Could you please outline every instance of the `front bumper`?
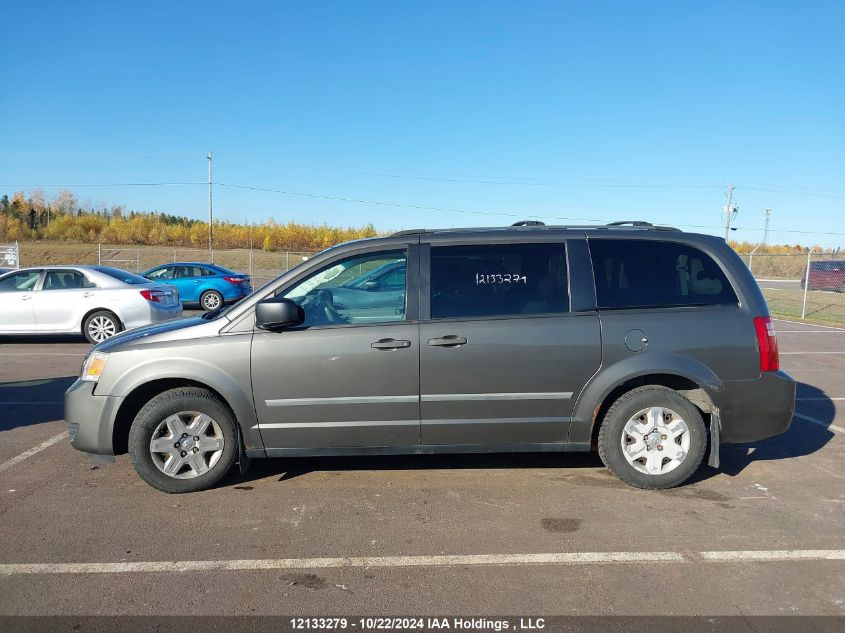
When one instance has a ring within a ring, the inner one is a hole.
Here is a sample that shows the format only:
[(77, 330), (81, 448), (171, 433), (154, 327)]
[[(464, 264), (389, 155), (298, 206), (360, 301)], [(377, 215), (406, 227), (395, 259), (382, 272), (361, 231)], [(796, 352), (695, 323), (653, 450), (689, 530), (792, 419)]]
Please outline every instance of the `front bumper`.
[(730, 403), (730, 408), (721, 410), (721, 443), (737, 443), (757, 441), (784, 433), (790, 426), (795, 407), (796, 383), (787, 373), (780, 371), (762, 373), (760, 379), (724, 382), (725, 402)]
[(94, 395), (96, 383), (87, 381), (77, 380), (66, 392), (64, 398), (65, 419), (67, 423), (72, 446), (78, 450), (88, 453), (103, 455), (114, 455), (113, 436), (114, 421), (123, 397)]

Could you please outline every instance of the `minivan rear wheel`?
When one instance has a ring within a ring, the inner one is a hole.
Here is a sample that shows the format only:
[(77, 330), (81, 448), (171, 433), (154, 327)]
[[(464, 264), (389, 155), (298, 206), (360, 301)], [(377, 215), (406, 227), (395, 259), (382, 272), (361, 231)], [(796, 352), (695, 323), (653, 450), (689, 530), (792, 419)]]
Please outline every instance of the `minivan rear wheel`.
[(638, 488), (655, 489), (671, 488), (684, 482), (698, 469), (705, 453), (707, 444), (706, 426), (699, 410), (686, 398), (674, 390), (661, 386), (643, 386), (628, 392), (615, 401), (607, 412), (599, 432), (598, 444), (599, 454), (606, 467), (623, 481)]
[(170, 493), (192, 492), (209, 488), (222, 479), (235, 462), (238, 451), (238, 439), (235, 420), (228, 407), (209, 391), (195, 387), (183, 387), (166, 391), (152, 398), (137, 414), (130, 430), (128, 445), (133, 466), (142, 479), (159, 490)]

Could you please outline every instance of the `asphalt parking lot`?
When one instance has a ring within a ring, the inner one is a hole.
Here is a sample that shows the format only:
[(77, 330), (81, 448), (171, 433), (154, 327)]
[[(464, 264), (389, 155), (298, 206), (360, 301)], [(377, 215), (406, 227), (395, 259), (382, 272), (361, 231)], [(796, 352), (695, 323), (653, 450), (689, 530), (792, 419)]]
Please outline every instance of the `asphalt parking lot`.
[(68, 444), (62, 419), (61, 394), (76, 379), (86, 344), (73, 340), (3, 339), (0, 351), (0, 615), (383, 614), (845, 615), (845, 330), (777, 320), (782, 367), (800, 381), (796, 416), (787, 434), (756, 444), (722, 447), (722, 469), (702, 468), (693, 482), (674, 490), (653, 492), (631, 489), (607, 474), (596, 455), (552, 454), (289, 459), (254, 461), (246, 476), (232, 474), (218, 489), (171, 497), (151, 489), (136, 476), (125, 455), (113, 465), (96, 467)]

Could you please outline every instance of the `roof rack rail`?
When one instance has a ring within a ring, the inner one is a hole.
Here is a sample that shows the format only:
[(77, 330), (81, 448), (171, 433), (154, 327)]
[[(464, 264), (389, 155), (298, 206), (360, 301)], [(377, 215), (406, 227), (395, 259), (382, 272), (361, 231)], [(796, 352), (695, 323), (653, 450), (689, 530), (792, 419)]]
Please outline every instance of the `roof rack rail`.
[(523, 220), (515, 222), (510, 226), (514, 227), (529, 226), (545, 226), (544, 222), (537, 220)]
[(411, 235), (424, 234), (430, 231), (426, 229), (407, 229), (394, 232), (389, 236), (393, 237)]
[(644, 221), (617, 221), (606, 224), (606, 226), (624, 226), (629, 225), (637, 227), (651, 227), (655, 226), (652, 223)]
[(649, 229), (657, 231), (669, 231), (680, 232), (680, 229), (671, 226), (655, 225), (649, 222), (643, 221), (618, 221), (606, 224), (604, 228), (623, 227), (630, 226), (634, 228)]

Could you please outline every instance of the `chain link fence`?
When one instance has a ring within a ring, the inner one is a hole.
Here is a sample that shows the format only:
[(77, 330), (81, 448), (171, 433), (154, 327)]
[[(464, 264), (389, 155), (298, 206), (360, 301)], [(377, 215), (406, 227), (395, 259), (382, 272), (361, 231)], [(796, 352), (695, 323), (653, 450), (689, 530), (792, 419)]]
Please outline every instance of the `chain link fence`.
[(225, 249), (219, 250), (175, 248), (171, 247), (133, 247), (103, 244), (72, 244), (29, 242), (21, 245), (20, 252), (21, 266), (37, 266), (70, 264), (114, 266), (134, 273), (142, 272), (153, 267), (178, 261), (212, 263), (228, 268), (236, 272), (249, 274), (254, 288), (262, 286), (282, 273), (312, 257), (316, 253), (307, 251), (267, 251), (252, 249)]
[(17, 241), (11, 244), (0, 244), (0, 268), (16, 269), (20, 267), (20, 249), (19, 244)]
[(845, 254), (815, 252), (811, 251), (807, 253), (787, 254), (751, 254), (742, 256), (761, 288), (773, 316), (788, 319), (803, 319), (824, 324), (845, 325)]

